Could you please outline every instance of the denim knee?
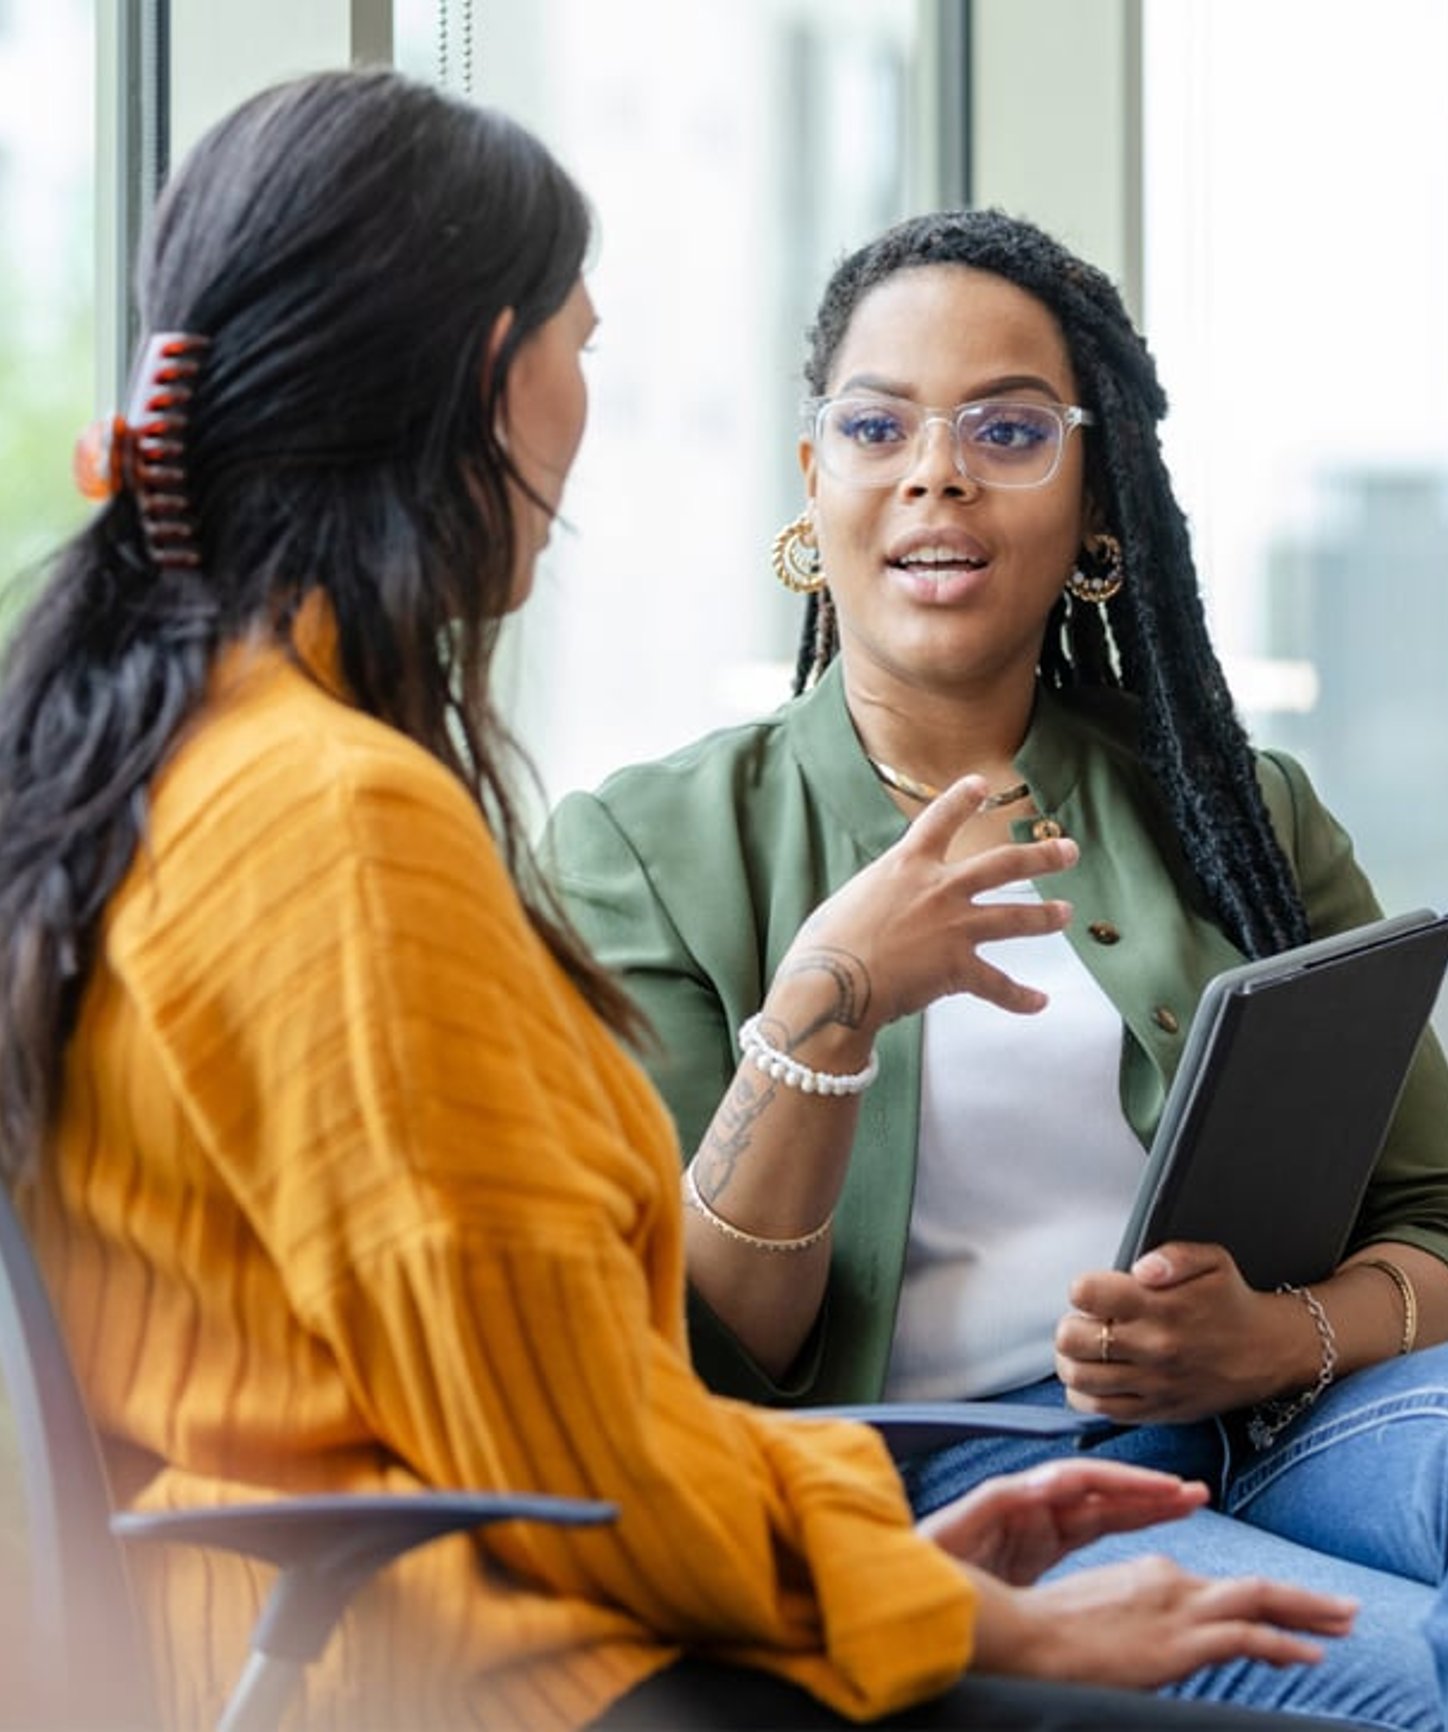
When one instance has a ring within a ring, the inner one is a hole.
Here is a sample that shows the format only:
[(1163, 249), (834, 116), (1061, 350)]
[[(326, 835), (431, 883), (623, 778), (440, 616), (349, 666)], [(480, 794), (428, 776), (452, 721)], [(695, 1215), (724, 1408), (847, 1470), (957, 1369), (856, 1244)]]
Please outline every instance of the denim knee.
[(1340, 1382), (1265, 1451), (1237, 1455), (1222, 1507), (1245, 1521), (1320, 1549), (1434, 1585), (1448, 1572), (1448, 1348), (1437, 1347), (1365, 1368)]

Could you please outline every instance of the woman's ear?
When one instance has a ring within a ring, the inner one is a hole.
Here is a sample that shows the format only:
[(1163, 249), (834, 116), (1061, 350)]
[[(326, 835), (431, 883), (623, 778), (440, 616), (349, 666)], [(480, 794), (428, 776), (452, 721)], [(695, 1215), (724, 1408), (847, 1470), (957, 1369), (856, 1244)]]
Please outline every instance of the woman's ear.
[(813, 502), (815, 496), (817, 483), (817, 463), (813, 442), (806, 438), (800, 438), (797, 450), (798, 462), (804, 478), (806, 497)]
[[(492, 393), (498, 356), (516, 320), (515, 309), (510, 306), (505, 308), (496, 316), (488, 336), (484, 354), (481, 386), (485, 406)], [(497, 407), (494, 434), (499, 444), (505, 451), (509, 445), (505, 426), (507, 404), (500, 393)]]
[(497, 316), (488, 335), (483, 362), (483, 383), (485, 394), (491, 385), (498, 356), (516, 320), (515, 309), (510, 306), (504, 308)]

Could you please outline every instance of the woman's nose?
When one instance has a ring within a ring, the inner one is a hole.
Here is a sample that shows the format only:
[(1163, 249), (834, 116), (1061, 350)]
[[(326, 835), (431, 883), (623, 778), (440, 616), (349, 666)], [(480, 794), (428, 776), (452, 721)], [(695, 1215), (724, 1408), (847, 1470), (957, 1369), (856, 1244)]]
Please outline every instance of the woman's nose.
[(953, 423), (944, 415), (931, 415), (923, 421), (917, 433), (911, 464), (902, 481), (905, 491), (915, 493), (936, 490), (957, 493), (978, 492), (978, 485), (964, 470), (958, 436)]

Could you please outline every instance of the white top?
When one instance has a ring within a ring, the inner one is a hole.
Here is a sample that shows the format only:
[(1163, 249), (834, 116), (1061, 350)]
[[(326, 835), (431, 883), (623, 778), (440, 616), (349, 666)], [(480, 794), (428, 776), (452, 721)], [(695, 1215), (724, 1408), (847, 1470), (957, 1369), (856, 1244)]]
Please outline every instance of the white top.
[[(1054, 1327), (1067, 1309), (1067, 1286), (1077, 1273), (1111, 1266), (1145, 1166), (1145, 1152), (1119, 1106), (1122, 1019), (1061, 934), (982, 945), (981, 955), (1015, 978), (1049, 993), (1048, 1008), (1034, 1016), (1015, 1016), (967, 993), (938, 1000), (924, 1014), (922, 1084), (917, 1174), (905, 1273), (885, 1394), (891, 1400), (947, 1400), (997, 1393), (1052, 1374)], [(1018, 883), (976, 896), (977, 902), (1040, 900), (1032, 884)]]

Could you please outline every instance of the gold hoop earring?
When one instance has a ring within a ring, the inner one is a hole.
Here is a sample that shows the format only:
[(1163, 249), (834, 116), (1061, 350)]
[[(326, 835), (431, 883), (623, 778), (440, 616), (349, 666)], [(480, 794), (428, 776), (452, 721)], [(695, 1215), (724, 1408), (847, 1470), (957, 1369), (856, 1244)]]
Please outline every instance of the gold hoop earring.
[(776, 577), (788, 589), (797, 594), (815, 593), (825, 587), (820, 551), (814, 537), (814, 525), (807, 512), (780, 531), (772, 543), (771, 564)]
[(1108, 601), (1122, 589), (1125, 579), (1123, 555), (1120, 540), (1107, 532), (1097, 532), (1089, 536), (1078, 554), (1077, 563), (1066, 582), (1066, 589), (1076, 600), (1101, 605)]

